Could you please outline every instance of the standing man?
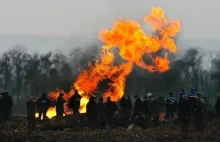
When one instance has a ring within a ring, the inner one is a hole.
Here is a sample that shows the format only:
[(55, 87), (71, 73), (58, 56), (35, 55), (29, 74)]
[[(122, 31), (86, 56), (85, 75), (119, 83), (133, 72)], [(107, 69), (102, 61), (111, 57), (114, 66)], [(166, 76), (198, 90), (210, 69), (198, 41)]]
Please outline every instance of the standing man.
[(64, 107), (65, 99), (62, 97), (64, 96), (61, 92), (56, 102), (56, 112), (57, 116), (63, 116), (64, 111)]
[(131, 110), (132, 110), (132, 106), (131, 99), (126, 92), (125, 93), (121, 99), (120, 102), (120, 106), (123, 110), (126, 116), (130, 116)]
[[(181, 90), (179, 93), (178, 107), (178, 111), (177, 114), (178, 118), (180, 118), (179, 114), (180, 116), (179, 107), (179, 103), (183, 98), (184, 97), (186, 96), (184, 90)], [(188, 96), (187, 99), (188, 101)]]
[(75, 90), (75, 91), (74, 95), (70, 98), (69, 105), (70, 108), (72, 108), (74, 114), (79, 114), (80, 105), (81, 97), (78, 92), (78, 90)]
[(218, 95), (215, 106), (215, 110), (218, 116), (220, 116), (220, 93), (218, 93)]
[(145, 127), (148, 127), (151, 121), (151, 117), (149, 109), (149, 99), (152, 95), (152, 93), (147, 93), (147, 96), (144, 97), (144, 100), (142, 104), (142, 115), (144, 116), (145, 122)]
[(134, 121), (136, 116), (141, 116), (142, 112), (142, 100), (138, 97), (140, 96), (136, 95), (134, 97), (135, 101), (132, 114), (129, 120)]
[(169, 122), (171, 119), (174, 119), (174, 114), (176, 110), (177, 102), (175, 98), (174, 99), (173, 94), (174, 93), (170, 92), (168, 98), (166, 100), (165, 104), (166, 110), (166, 114), (165, 119), (168, 119)]
[(0, 122), (3, 122), (3, 100), (2, 102), (4, 94), (4, 89), (2, 92), (1, 90), (0, 97)]
[(149, 114), (149, 97), (153, 96), (152, 95), (151, 93), (147, 93), (147, 96), (144, 97), (144, 100), (142, 104), (142, 111), (144, 116), (147, 117)]
[(112, 118), (116, 112), (117, 111), (117, 107), (115, 102), (111, 101), (111, 98), (109, 97), (107, 97), (107, 102), (105, 103), (107, 111), (107, 121), (108, 125), (110, 125), (111, 127), (112, 123)]
[(50, 101), (47, 96), (46, 93), (42, 93), (42, 95), (39, 99), (37, 103), (38, 104), (39, 114), (39, 118), (41, 121), (41, 117), (43, 114), (43, 120), (46, 120), (46, 114), (48, 109), (50, 105)]
[(179, 101), (178, 110), (178, 115), (179, 113), (178, 118), (180, 119), (181, 123), (181, 132), (184, 133), (188, 133), (189, 121), (190, 109), (189, 105), (188, 96), (185, 95), (181, 96), (181, 97)]
[(159, 127), (159, 115), (161, 102), (158, 100), (158, 96), (155, 95), (154, 97), (150, 97), (149, 100), (149, 111), (151, 115), (153, 118), (154, 125), (157, 127), (158, 125)]
[(195, 88), (191, 88), (190, 95), (189, 93), (188, 98), (190, 109), (190, 119), (192, 119), (193, 114), (196, 107), (197, 102), (196, 101), (196, 97), (195, 99), (196, 95), (196, 89)]
[(203, 99), (201, 94), (199, 93), (195, 96), (196, 100), (196, 107), (194, 111), (194, 116), (193, 114), (194, 118), (193, 116), (193, 121), (195, 125), (196, 130), (199, 132), (203, 132), (204, 130), (204, 114), (203, 107), (205, 103), (205, 101)]
[(2, 99), (2, 105), (3, 117), (3, 121), (6, 121), (10, 119), (12, 112), (12, 108), (13, 104), (12, 97), (7, 93), (9, 92), (5, 91), (3, 96)]
[(95, 101), (95, 97), (91, 96), (90, 97), (88, 104), (87, 102), (86, 108), (86, 112), (88, 123), (88, 127), (95, 128), (97, 127), (97, 105)]
[(36, 102), (33, 98), (33, 97), (29, 95), (27, 98), (28, 99), (26, 103), (27, 116), (28, 126), (28, 131), (35, 131), (36, 127), (35, 115), (36, 111), (35, 106), (36, 108)]
[(103, 101), (103, 98), (101, 98), (100, 97), (99, 102), (97, 106), (98, 118), (99, 123), (99, 127), (102, 129), (104, 129), (106, 125), (106, 113), (107, 109), (106, 106)]

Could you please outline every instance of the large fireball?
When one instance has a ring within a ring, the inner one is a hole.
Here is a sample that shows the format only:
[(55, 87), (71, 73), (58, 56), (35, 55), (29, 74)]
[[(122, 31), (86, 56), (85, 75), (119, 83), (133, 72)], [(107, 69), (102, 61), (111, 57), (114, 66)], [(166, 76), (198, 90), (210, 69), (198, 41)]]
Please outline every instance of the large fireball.
[[(143, 30), (141, 26), (137, 21), (133, 20), (116, 20), (111, 28), (112, 29), (101, 29), (99, 33), (99, 38), (103, 43), (102, 47), (103, 51), (101, 55), (101, 59), (99, 62), (98, 59), (94, 65), (89, 63), (89, 70), (82, 70), (80, 74), (75, 81), (71, 87), (72, 89), (67, 93), (63, 92), (62, 89), (50, 93), (49, 95), (51, 100), (56, 100), (58, 96), (59, 92), (64, 93), (66, 101), (73, 95), (75, 89), (79, 90), (80, 95), (82, 96), (80, 113), (86, 112), (86, 106), (88, 99), (89, 94), (94, 93), (98, 87), (98, 83), (103, 80), (107, 79), (112, 82), (108, 84), (108, 88), (104, 95), (104, 99), (109, 96), (111, 97), (113, 101), (117, 101), (123, 96), (124, 92), (126, 78), (131, 72), (134, 64), (150, 72), (158, 72), (160, 73), (168, 71), (170, 68), (170, 62), (168, 58), (168, 53), (176, 51), (176, 46), (174, 38), (181, 28), (179, 20), (173, 20), (169, 18), (165, 17), (165, 13), (163, 9), (159, 7), (152, 7), (150, 14), (144, 17), (143, 21), (149, 24), (153, 30), (153, 34), (148, 34)], [(114, 64), (115, 58), (113, 53), (111, 49), (118, 48), (119, 54), (122, 59), (124, 59), (124, 63), (118, 66)], [(151, 60), (151, 64), (146, 64), (143, 59), (143, 55), (147, 55)], [(164, 55), (160, 56), (154, 53), (163, 50)], [(69, 109), (65, 106), (65, 112), (70, 113)], [(52, 110), (55, 111), (55, 108)]]

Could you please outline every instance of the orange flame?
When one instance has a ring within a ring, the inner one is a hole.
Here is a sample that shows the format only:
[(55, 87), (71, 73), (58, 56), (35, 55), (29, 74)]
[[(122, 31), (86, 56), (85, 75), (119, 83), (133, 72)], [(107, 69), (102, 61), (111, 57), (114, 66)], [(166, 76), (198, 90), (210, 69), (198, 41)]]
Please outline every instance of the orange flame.
[[(68, 100), (73, 93), (76, 88), (82, 97), (81, 104), (81, 113), (86, 111), (86, 105), (88, 101), (88, 97), (90, 93), (94, 93), (98, 87), (98, 83), (103, 80), (108, 79), (112, 82), (108, 84), (109, 88), (104, 94), (104, 99), (106, 99), (109, 95), (113, 101), (117, 101), (123, 96), (124, 92), (126, 78), (132, 70), (134, 64), (150, 72), (158, 72), (162, 73), (170, 69), (170, 62), (168, 58), (168, 52), (176, 52), (176, 47), (174, 39), (173, 39), (180, 30), (181, 28), (179, 20), (172, 20), (165, 17), (165, 13), (163, 9), (159, 7), (152, 7), (150, 15), (144, 16), (144, 22), (148, 23), (151, 27), (155, 34), (150, 35), (145, 33), (138, 22), (134, 20), (116, 20), (113, 26), (110, 30), (106, 29), (100, 30), (99, 35), (99, 39), (104, 43), (100, 61), (97, 60), (93, 66), (90, 62), (88, 65), (90, 69), (88, 70), (82, 70), (76, 81), (73, 84), (69, 93), (66, 93), (61, 90), (54, 92), (50, 93), (50, 98), (53, 100), (58, 97), (58, 92), (64, 93), (65, 99)], [(126, 61), (117, 67), (114, 63), (114, 53), (110, 50), (114, 48), (118, 48), (120, 57)], [(143, 59), (144, 54), (145, 55), (149, 56), (152, 61), (152, 64), (146, 64)], [(164, 56), (155, 55), (158, 51), (162, 50), (165, 52)], [(69, 111), (65, 104), (65, 113), (70, 112)]]
[[(46, 116), (51, 119), (52, 117), (56, 116), (56, 107), (50, 107), (47, 112)], [(39, 113), (35, 113), (35, 118), (39, 118)], [(43, 118), (43, 116), (41, 116), (41, 121)]]
[[(64, 111), (66, 115), (72, 114), (72, 110), (68, 108), (68, 101), (73, 94), (74, 94), (74, 90), (73, 89), (69, 90), (71, 91), (67, 93), (65, 92), (61, 89), (56, 89), (56, 91), (52, 92), (49, 93), (49, 99), (53, 101), (56, 101), (60, 93), (63, 93), (64, 94), (64, 98), (66, 102), (65, 101), (64, 107)], [(82, 98), (80, 104), (81, 104), (80, 111), (80, 113), (84, 113), (86, 112), (85, 108), (87, 107), (85, 107), (88, 102), (88, 100), (89, 100), (87, 96), (83, 97)], [(82, 95), (81, 92), (79, 92), (81, 96)], [(54, 111), (55, 109), (57, 107), (54, 107)]]

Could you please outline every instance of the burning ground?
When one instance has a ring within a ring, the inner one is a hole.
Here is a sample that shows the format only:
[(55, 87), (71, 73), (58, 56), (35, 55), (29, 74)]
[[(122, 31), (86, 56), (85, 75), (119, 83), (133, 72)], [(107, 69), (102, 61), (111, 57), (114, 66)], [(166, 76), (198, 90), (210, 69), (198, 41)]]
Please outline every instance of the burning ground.
[(64, 131), (39, 131), (28, 133), (26, 127), (26, 118), (18, 117), (14, 117), (12, 120), (0, 126), (0, 142), (37, 142), (41, 141), (46, 142), (71, 142), (75, 141), (78, 142), (91, 141), (89, 142), (96, 141), (116, 141), (114, 142), (123, 141), (132, 141), (130, 142), (137, 141), (206, 141), (204, 142), (213, 141), (220, 141), (219, 135), (220, 133), (220, 119), (215, 119), (210, 122), (206, 126), (204, 133), (198, 133), (190, 126), (190, 134), (180, 134), (180, 130), (179, 125), (175, 124), (165, 124), (157, 128), (150, 128), (143, 130), (137, 126), (134, 127), (129, 130), (124, 128), (119, 127), (115, 129), (109, 129), (101, 130), (95, 129), (95, 130), (87, 128), (79, 128), (77, 132), (73, 131), (70, 129), (64, 129)]

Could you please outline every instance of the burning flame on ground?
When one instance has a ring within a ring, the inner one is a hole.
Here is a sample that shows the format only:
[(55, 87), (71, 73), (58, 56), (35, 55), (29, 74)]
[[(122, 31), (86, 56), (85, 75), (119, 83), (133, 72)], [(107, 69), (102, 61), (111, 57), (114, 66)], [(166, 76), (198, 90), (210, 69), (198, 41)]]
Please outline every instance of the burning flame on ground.
[[(67, 105), (68, 103), (68, 101), (72, 95), (73, 93), (74, 95), (74, 91), (72, 88), (71, 91), (69, 93), (65, 93), (62, 89), (57, 89), (56, 91), (52, 92), (49, 93), (49, 99), (53, 101), (57, 101), (56, 100), (61, 92), (62, 93), (64, 94), (64, 98), (66, 101), (66, 103), (64, 105), (64, 110), (65, 114), (63, 115), (68, 115), (72, 114), (72, 110), (69, 109)], [(80, 109), (80, 113), (85, 113), (86, 111), (86, 104), (87, 104), (89, 100), (88, 97), (82, 97), (80, 104), (81, 104)], [(48, 118), (52, 118), (52, 117), (56, 116), (56, 107), (54, 106), (55, 107), (50, 107), (47, 112), (47, 114), (46, 114)], [(37, 118), (39, 118), (39, 113), (36, 113), (35, 116)], [(79, 92), (80, 94), (82, 93), (80, 92)], [(42, 120), (42, 115), (41, 118)]]
[[(46, 116), (51, 119), (53, 116), (56, 116), (56, 107), (50, 107), (47, 112)], [(35, 117), (38, 118), (39, 118), (39, 113), (35, 113)], [(41, 119), (43, 119), (43, 116), (41, 116)]]
[[(103, 51), (101, 55), (101, 61), (97, 60), (93, 66), (90, 62), (88, 65), (90, 70), (82, 70), (76, 81), (72, 85), (70, 92), (66, 93), (61, 89), (56, 90), (56, 91), (49, 94), (50, 99), (56, 100), (59, 95), (59, 92), (63, 93), (66, 101), (74, 94), (74, 89), (78, 90), (80, 95), (82, 96), (81, 103), (80, 113), (86, 112), (86, 105), (89, 99), (89, 94), (94, 93), (98, 87), (98, 83), (103, 80), (108, 79), (112, 82), (108, 84), (110, 88), (105, 92), (103, 96), (105, 101), (109, 95), (113, 101), (117, 101), (123, 96), (124, 92), (126, 78), (131, 72), (134, 64), (150, 72), (158, 72), (162, 73), (170, 69), (170, 62), (168, 58), (168, 52), (176, 52), (176, 47), (174, 39), (173, 39), (180, 30), (181, 28), (179, 20), (173, 20), (165, 17), (165, 14), (163, 9), (159, 7), (152, 7), (150, 14), (144, 17), (143, 20), (150, 25), (154, 33), (155, 34), (150, 35), (145, 33), (138, 22), (134, 20), (116, 20), (113, 25), (111, 30), (105, 29), (100, 30), (99, 35), (99, 39), (104, 43), (103, 47), (102, 45)], [(118, 48), (119, 54), (124, 61), (125, 62), (118, 66), (114, 64), (115, 59), (114, 54), (110, 50), (114, 48)], [(144, 54), (145, 55), (149, 56), (152, 61), (152, 64), (146, 64), (143, 59)], [(55, 114), (55, 108), (53, 108), (48, 110), (48, 116), (50, 117)], [(162, 56), (154, 55), (159, 51), (163, 50), (164, 49), (166, 53)], [(71, 114), (71, 112), (65, 104), (65, 114)]]

